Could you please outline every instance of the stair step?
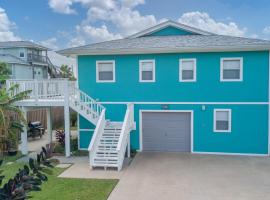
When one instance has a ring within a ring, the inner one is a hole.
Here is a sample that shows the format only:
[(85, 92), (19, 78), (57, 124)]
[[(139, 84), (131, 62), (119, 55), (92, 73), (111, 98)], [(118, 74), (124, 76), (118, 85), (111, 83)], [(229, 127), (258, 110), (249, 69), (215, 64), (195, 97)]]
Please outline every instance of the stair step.
[(105, 150), (101, 149), (103, 150), (97, 150), (97, 152), (95, 153), (100, 154), (105, 154), (103, 153), (108, 154), (117, 154), (119, 153), (115, 150)]
[(108, 160), (113, 159), (118, 159), (118, 155), (109, 155), (101, 154), (97, 154), (94, 159), (110, 159)]
[(95, 156), (94, 161), (98, 162), (96, 161), (101, 162), (111, 162), (111, 163), (119, 161), (118, 160), (117, 156), (116, 158), (106, 157), (96, 157)]
[(93, 167), (118, 167), (117, 163), (110, 164), (106, 164), (97, 162), (94, 162)]

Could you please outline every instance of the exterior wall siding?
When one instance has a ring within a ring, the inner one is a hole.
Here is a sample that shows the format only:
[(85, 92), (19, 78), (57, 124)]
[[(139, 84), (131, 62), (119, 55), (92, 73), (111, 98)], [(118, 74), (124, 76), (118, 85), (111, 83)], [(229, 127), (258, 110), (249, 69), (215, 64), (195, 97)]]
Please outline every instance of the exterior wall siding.
[(182, 29), (177, 28), (170, 26), (166, 28), (164, 28), (162, 29), (154, 32), (148, 35), (145, 36), (164, 36), (179, 35), (193, 35), (194, 33), (189, 32)]
[[(79, 56), (78, 61), (79, 87), (83, 91), (102, 102), (191, 102), (187, 105), (175, 104), (169, 104), (169, 110), (193, 110), (194, 114), (194, 133), (193, 138), (194, 152), (198, 152), (258, 154), (268, 154), (268, 104), (268, 80), (269, 54), (266, 50), (259, 52), (240, 52), (165, 54), (141, 55), (90, 56)], [(220, 57), (243, 57), (243, 82), (220, 82)], [(115, 60), (116, 68), (116, 83), (96, 83), (96, 60)], [(213, 111), (218, 108), (227, 109), (232, 109), (232, 133), (215, 133), (213, 130)], [(179, 58), (197, 58), (197, 82), (185, 83), (179, 81)], [(155, 59), (156, 63), (156, 83), (139, 83), (139, 59)], [(135, 105), (135, 112), (136, 130), (131, 133), (131, 145), (133, 149), (140, 149), (140, 137), (139, 110), (162, 110), (162, 104), (145, 104), (141, 103)], [(105, 104), (106, 110), (106, 118), (115, 121), (123, 121), (126, 108), (126, 105)], [(80, 148), (87, 148), (93, 133), (89, 131), (80, 131)], [(80, 116), (80, 129), (90, 129), (94, 127)], [(193, 102), (213, 102), (205, 105), (206, 109), (202, 110), (202, 105), (196, 105), (191, 103)], [(221, 103), (223, 102), (238, 102), (240, 105)], [(251, 101), (254, 105), (249, 104), (241, 105), (242, 102), (246, 103)]]

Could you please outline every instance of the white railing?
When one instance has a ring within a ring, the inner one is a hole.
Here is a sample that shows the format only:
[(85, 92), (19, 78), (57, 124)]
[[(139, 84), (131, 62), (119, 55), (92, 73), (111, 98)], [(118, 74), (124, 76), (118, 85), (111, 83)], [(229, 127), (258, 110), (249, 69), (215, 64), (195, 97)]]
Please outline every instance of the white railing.
[(80, 110), (86, 110), (91, 109), (89, 110), (97, 116), (95, 117), (99, 117), (101, 114), (102, 110), (103, 110), (106, 108), (103, 106), (95, 100), (88, 95), (77, 88), (75, 87), (70, 87), (69, 90), (69, 96), (71, 100), (75, 103), (75, 102), (79, 104), (80, 108)]
[(94, 162), (94, 158), (97, 150), (98, 149), (98, 145), (101, 137), (104, 131), (104, 129), (106, 125), (105, 112), (107, 110), (103, 109), (101, 112), (101, 114), (98, 121), (94, 132), (90, 143), (89, 148), (88, 146), (89, 156), (90, 166), (93, 166)]
[(66, 79), (53, 79), (35, 80), (37, 79), (31, 80), (19, 80), (15, 79), (17, 80), (7, 80), (7, 88), (9, 88), (14, 85), (18, 85), (18, 88), (13, 92), (17, 93), (22, 92), (27, 90), (31, 90), (30, 94), (28, 95), (29, 99), (39, 101), (39, 100), (48, 99), (64, 99), (67, 90), (68, 91), (71, 87), (71, 89), (75, 87), (75, 82), (71, 82)]
[[(127, 147), (128, 144), (129, 146), (130, 138), (130, 132), (134, 127), (134, 105), (130, 103), (130, 104), (127, 105), (127, 109), (122, 127), (117, 147), (117, 152), (119, 157), (118, 162), (118, 170), (120, 171), (122, 168), (124, 160)], [(129, 151), (130, 151), (129, 147), (128, 150)], [(129, 155), (129, 152), (128, 153)]]

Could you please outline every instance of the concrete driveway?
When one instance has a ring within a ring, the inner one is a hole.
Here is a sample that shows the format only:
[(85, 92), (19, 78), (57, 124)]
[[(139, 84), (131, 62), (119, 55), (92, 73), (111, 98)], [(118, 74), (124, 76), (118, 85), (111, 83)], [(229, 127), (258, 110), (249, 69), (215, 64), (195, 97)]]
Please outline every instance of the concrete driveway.
[(110, 195), (109, 200), (199, 200), (270, 200), (270, 159), (266, 157), (223, 156), (207, 155), (197, 155), (174, 153), (139, 153), (132, 163), (124, 173), (115, 189)]

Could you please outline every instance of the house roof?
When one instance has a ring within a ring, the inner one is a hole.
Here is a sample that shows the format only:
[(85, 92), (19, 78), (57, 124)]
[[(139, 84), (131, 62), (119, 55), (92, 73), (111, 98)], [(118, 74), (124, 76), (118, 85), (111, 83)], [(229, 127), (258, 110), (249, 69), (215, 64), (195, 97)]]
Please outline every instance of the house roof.
[(176, 22), (169, 20), (149, 28), (139, 32), (127, 37), (128, 38), (135, 38), (145, 36), (160, 30), (170, 26), (171, 27), (172, 27), (185, 30), (185, 31), (196, 34), (205, 35), (213, 35), (213, 33), (212, 33), (195, 28), (187, 25)]
[(26, 65), (29, 65), (29, 63), (24, 60), (10, 54), (0, 54), (0, 60), (1, 62), (10, 63), (14, 64), (14, 63)]
[(66, 49), (58, 51), (60, 54), (69, 56), (84, 55), (99, 55), (122, 54), (130, 54), (153, 53), (161, 53), (184, 52), (200, 52), (223, 51), (240, 51), (263, 50), (270, 50), (270, 41), (263, 40), (259, 39), (254, 39), (239, 37), (228, 36), (220, 35), (178, 35), (176, 36), (151, 36), (135, 38), (128, 38), (97, 43), (83, 46)]
[(43, 46), (32, 42), (30, 41), (7, 41), (5, 42), (0, 42), (0, 48), (21, 48), (19, 47), (24, 48), (33, 48), (41, 50), (49, 50), (49, 48)]

